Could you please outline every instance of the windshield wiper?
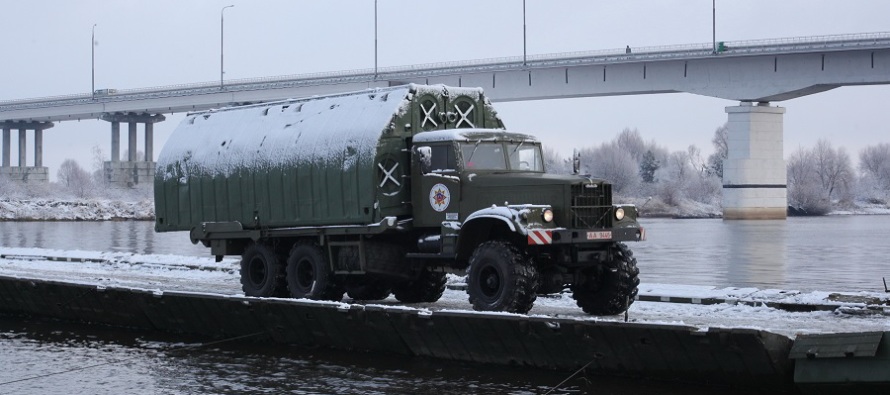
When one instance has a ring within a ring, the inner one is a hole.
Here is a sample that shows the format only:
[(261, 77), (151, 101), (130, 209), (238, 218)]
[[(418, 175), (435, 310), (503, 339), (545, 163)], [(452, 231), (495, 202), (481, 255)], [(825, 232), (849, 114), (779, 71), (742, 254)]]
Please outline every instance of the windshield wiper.
[(477, 141), (475, 144), (474, 148), (469, 157), (465, 162), (466, 163), (470, 163), (477, 149), (481, 142), (481, 140), (477, 140)]
[(511, 156), (517, 152), (519, 148), (523, 145), (525, 141), (523, 141), (525, 140), (521, 141), (519, 145), (516, 146), (516, 149), (515, 147), (512, 153), (511, 151)]

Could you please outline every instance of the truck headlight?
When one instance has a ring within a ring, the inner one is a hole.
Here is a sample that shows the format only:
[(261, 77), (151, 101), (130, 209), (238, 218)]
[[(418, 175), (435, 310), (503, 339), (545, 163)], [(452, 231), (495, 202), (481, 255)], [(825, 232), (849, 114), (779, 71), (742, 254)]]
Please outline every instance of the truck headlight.
[(545, 223), (549, 223), (553, 221), (554, 215), (552, 210), (550, 209), (545, 209), (542, 213), (542, 218)]
[(615, 209), (615, 214), (614, 212), (615, 219), (619, 221), (623, 219), (625, 216), (625, 212), (623, 208), (619, 207)]

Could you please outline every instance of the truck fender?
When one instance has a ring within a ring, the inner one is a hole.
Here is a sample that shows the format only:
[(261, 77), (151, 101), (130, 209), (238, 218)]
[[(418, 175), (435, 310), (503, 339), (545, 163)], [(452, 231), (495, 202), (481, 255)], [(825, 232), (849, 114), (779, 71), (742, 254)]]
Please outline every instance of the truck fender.
[(509, 207), (500, 206), (492, 206), (492, 207), (476, 211), (468, 216), (464, 222), (460, 225), (460, 233), (457, 241), (458, 259), (463, 260), (468, 259), (476, 245), (486, 240), (487, 232), (484, 234), (472, 231), (481, 227), (491, 227), (493, 223), (501, 223), (513, 234), (524, 234), (526, 230), (520, 222), (520, 211)]

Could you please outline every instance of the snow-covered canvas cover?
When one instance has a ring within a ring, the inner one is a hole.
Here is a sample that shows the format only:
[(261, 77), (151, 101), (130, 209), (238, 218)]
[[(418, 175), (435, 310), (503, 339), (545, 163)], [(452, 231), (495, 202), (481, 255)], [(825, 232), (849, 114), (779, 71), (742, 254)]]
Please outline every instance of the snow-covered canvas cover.
[(345, 170), (356, 165), (356, 161), (372, 158), (383, 130), (388, 127), (394, 116), (406, 109), (409, 86), (346, 95), (287, 101), (239, 108), (228, 108), (189, 115), (175, 130), (159, 155), (157, 173), (164, 181), (174, 178), (184, 182), (191, 176), (207, 177), (228, 176), (239, 169), (250, 169), (254, 170), (292, 167), (306, 162), (322, 164), (337, 163)]
[(444, 117), (456, 119), (449, 122), (439, 119), (437, 127), (459, 127), (461, 123), (474, 124), (460, 109), (447, 107), (449, 98), (469, 103), (482, 114), (476, 123), (488, 122), (481, 119), (496, 119), (495, 113), (479, 88), (456, 88), (439, 85), (410, 85), (373, 89), (351, 93), (213, 110), (189, 114), (174, 131), (159, 155), (155, 178), (156, 230), (161, 231), (190, 230), (206, 222), (238, 222), (249, 228), (356, 224), (368, 224), (379, 220), (382, 211), (411, 198), (406, 187), (378, 199), (378, 168), (392, 172), (398, 162), (401, 171), (408, 168), (406, 138), (422, 130), (417, 101), (433, 99), (443, 105), (423, 116), (442, 117), (439, 111), (451, 111)]

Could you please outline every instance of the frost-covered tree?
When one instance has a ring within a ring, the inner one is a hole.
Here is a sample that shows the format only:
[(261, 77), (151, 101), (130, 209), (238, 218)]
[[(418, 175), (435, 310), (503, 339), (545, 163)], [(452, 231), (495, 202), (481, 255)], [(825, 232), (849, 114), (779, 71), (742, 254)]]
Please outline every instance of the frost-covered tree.
[(724, 162), (728, 156), (728, 123), (716, 128), (712, 142), (715, 152), (709, 156), (707, 162), (709, 171), (720, 179), (723, 180), (723, 170)]
[(857, 183), (857, 196), (867, 202), (874, 204), (887, 204), (890, 199), (890, 144), (882, 143), (874, 146), (869, 146), (862, 150), (859, 155), (859, 163), (860, 177)]
[(94, 184), (104, 190), (108, 187), (108, 181), (106, 176), (105, 163), (106, 159), (102, 149), (98, 145), (92, 147), (91, 151), (92, 153), (92, 160), (93, 180)]
[(803, 212), (813, 215), (824, 215), (830, 211), (830, 205), (828, 199), (822, 195), (822, 189), (815, 171), (816, 166), (813, 152), (805, 149), (801, 147), (790, 156), (786, 163), (788, 201), (789, 205)]
[(643, 155), (648, 151), (647, 145), (642, 138), (638, 130), (636, 129), (625, 128), (616, 138), (615, 141), (619, 149), (629, 153), (632, 158), (639, 164), (643, 159)]
[(544, 147), (542, 154), (545, 168), (548, 173), (559, 174), (570, 174), (572, 169), (571, 166), (570, 159), (561, 157), (555, 149), (548, 147)]
[(659, 169), (660, 165), (659, 161), (656, 159), (655, 155), (651, 150), (647, 150), (643, 155), (641, 160), (639, 174), (641, 178), (644, 183), (653, 183), (656, 181), (655, 174), (658, 169)]
[(60, 166), (57, 175), (58, 181), (64, 188), (68, 190), (74, 195), (79, 198), (87, 197), (91, 193), (92, 185), (92, 180), (90, 174), (81, 168), (79, 164), (74, 159), (66, 159)]
[(629, 152), (619, 148), (617, 141), (604, 143), (596, 148), (589, 148), (580, 150), (581, 156), (582, 171), (595, 177), (604, 179), (612, 183), (613, 191), (618, 194), (630, 194), (635, 191), (639, 182), (638, 171), (638, 165)]
[(825, 192), (829, 203), (834, 198), (849, 199), (849, 193), (853, 190), (854, 175), (850, 158), (843, 147), (835, 149), (828, 140), (819, 140), (813, 151), (813, 159), (815, 166), (815, 171), (821, 186)]

